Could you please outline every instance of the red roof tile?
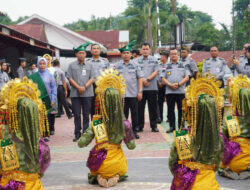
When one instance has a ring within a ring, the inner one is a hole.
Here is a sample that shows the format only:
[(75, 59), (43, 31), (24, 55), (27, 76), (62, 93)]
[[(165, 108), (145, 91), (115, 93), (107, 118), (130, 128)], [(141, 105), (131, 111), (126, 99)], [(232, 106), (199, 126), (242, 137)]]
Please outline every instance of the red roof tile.
[(46, 37), (44, 30), (44, 28), (42, 24), (24, 24), (22, 25), (10, 25), (9, 27), (15, 30), (25, 34), (34, 38), (41, 41), (46, 42), (47, 42)]
[[(194, 52), (191, 56), (196, 62), (200, 62), (204, 59), (210, 58), (211, 56), (209, 52)], [(231, 66), (232, 64), (232, 58), (233, 52), (231, 51), (222, 51), (220, 52), (219, 53), (219, 57), (224, 58), (227, 64), (227, 65)], [(235, 50), (235, 54), (237, 58), (241, 56), (242, 52), (241, 50), (237, 50), (236, 52)]]
[(76, 32), (78, 33), (89, 38), (102, 44), (108, 48), (109, 49), (116, 49), (120, 47), (121, 45), (119, 43), (119, 30), (114, 30), (112, 31), (80, 31)]

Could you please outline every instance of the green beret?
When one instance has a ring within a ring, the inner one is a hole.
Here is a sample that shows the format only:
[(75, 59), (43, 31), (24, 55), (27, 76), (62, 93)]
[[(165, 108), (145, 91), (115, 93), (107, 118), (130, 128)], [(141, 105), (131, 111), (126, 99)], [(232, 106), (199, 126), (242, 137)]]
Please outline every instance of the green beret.
[(80, 51), (86, 51), (87, 46), (92, 43), (88, 42), (86, 43), (81, 45), (77, 48), (73, 48), (74, 53), (76, 53)]
[(170, 56), (169, 55), (169, 51), (167, 50), (160, 50), (160, 55)]
[(184, 50), (189, 51), (189, 48), (186, 46), (182, 46), (181, 50)]
[(119, 50), (121, 53), (125, 51), (129, 51), (132, 52), (133, 48), (132, 48), (134, 45), (136, 41), (137, 40), (133, 40), (133, 41), (121, 48), (119, 48)]

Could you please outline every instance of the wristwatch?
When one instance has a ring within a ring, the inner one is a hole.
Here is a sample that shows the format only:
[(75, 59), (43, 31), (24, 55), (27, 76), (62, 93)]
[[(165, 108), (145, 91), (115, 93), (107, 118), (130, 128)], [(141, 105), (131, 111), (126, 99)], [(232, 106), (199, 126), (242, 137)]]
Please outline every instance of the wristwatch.
[(146, 79), (148, 83), (149, 82), (152, 81), (148, 78)]

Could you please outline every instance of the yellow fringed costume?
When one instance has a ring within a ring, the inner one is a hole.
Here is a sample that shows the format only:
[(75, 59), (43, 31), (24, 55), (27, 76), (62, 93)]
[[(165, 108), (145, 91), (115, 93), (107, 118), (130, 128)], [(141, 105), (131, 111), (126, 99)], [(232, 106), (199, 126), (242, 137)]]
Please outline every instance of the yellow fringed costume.
[(86, 147), (92, 140), (95, 136), (96, 142), (96, 146), (91, 151), (87, 162), (87, 166), (90, 170), (89, 179), (89, 183), (93, 184), (97, 183), (104, 187), (110, 187), (115, 185), (118, 181), (122, 181), (127, 177), (126, 173), (128, 168), (127, 162), (121, 146), (123, 140), (129, 149), (135, 149), (135, 141), (133, 131), (131, 125), (128, 120), (124, 121), (123, 104), (123, 99), (126, 87), (124, 79), (122, 75), (118, 75), (117, 71), (113, 69), (106, 69), (98, 79), (95, 85), (97, 85), (96, 92), (97, 96), (96, 113), (93, 118), (91, 125), (81, 137), (78, 142), (78, 147)]
[(0, 149), (1, 171), (0, 187), (13, 190), (25, 189), (26, 190), (44, 190), (43, 186), (40, 180), (50, 163), (50, 151), (48, 146), (42, 138), (41, 139), (43, 133), (48, 130), (45, 106), (39, 98), (40, 92), (37, 88), (37, 85), (25, 77), (22, 79), (15, 79), (6, 84), (2, 89), (0, 95), (0, 139)]
[(225, 145), (226, 146), (221, 166), (219, 170), (219, 174), (233, 179), (246, 179), (250, 177), (250, 79), (246, 76), (239, 75), (239, 76), (231, 78), (229, 85), (229, 99), (231, 103), (231, 114), (225, 118), (225, 125), (223, 129)]
[(208, 74), (207, 73), (203, 79), (199, 73), (197, 80), (191, 79), (191, 85), (186, 88), (186, 97), (183, 102), (183, 111), (182, 126), (186, 120), (188, 124), (188, 128), (177, 131), (174, 131), (175, 141), (171, 149), (169, 160), (169, 167), (174, 177), (171, 187), (171, 190), (177, 190), (190, 189), (195, 190), (208, 189), (209, 184), (209, 190), (220, 190), (219, 185), (216, 179), (215, 171), (218, 167), (223, 153), (223, 141), (219, 133), (222, 120), (221, 110), (224, 104), (224, 99), (223, 97), (224, 93), (223, 89), (219, 89), (220, 81), (216, 81), (215, 77)]

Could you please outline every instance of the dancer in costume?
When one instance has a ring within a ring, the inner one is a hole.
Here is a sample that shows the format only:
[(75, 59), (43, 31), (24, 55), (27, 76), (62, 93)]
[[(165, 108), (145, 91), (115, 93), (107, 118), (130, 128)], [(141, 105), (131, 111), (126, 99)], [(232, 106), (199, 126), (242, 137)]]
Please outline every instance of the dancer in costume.
[(48, 129), (45, 106), (39, 98), (40, 93), (37, 89), (37, 86), (30, 80), (25, 77), (22, 80), (18, 79), (12, 80), (3, 87), (0, 96), (0, 121), (1, 125), (0, 136), (0, 148), (1, 172), (0, 189), (13, 190), (42, 190), (44, 189), (40, 179), (44, 174), (50, 163), (50, 152), (49, 147), (41, 137)]
[(31, 75), (28, 77), (34, 82), (38, 84), (38, 89), (39, 89), (41, 93), (40, 97), (45, 104), (46, 106), (48, 117), (50, 132), (51, 135), (53, 135), (55, 130), (54, 126), (55, 122), (55, 114), (51, 112), (55, 112), (56, 108), (57, 96), (57, 88), (55, 79), (51, 73), (47, 70), (47, 60), (44, 58), (39, 58), (37, 63), (38, 71), (38, 72)]
[(229, 93), (231, 104), (232, 104), (231, 111), (232, 114), (225, 118), (225, 125), (223, 129), (223, 135), (225, 147), (224, 152), (222, 163), (219, 172), (220, 175), (228, 177), (232, 179), (246, 179), (250, 177), (250, 79), (246, 76), (240, 75), (232, 78), (229, 84)]
[(92, 140), (95, 136), (96, 142), (95, 147), (91, 151), (87, 163), (87, 167), (89, 167), (91, 173), (88, 175), (90, 185), (91, 184), (97, 183), (104, 187), (110, 187), (116, 185), (118, 181), (124, 180), (127, 176), (127, 161), (123, 153), (121, 146), (123, 140), (129, 149), (134, 149), (136, 145), (132, 127), (128, 120), (124, 121), (123, 104), (123, 98), (125, 94), (126, 85), (125, 84), (125, 80), (122, 75), (118, 75), (118, 71), (113, 69), (106, 69), (98, 79), (96, 82), (97, 87), (96, 91), (98, 99), (100, 103), (100, 110), (98, 109), (98, 105), (96, 105), (96, 113), (93, 118), (91, 125), (81, 137), (78, 142), (78, 147), (86, 147)]
[(224, 147), (222, 138), (220, 136), (221, 113), (221, 108), (224, 104), (223, 89), (218, 89), (222, 82), (218, 81), (215, 82), (215, 77), (206, 75), (206, 78), (200, 78), (200, 74), (198, 74), (198, 80), (191, 79), (191, 85), (186, 88), (186, 99), (184, 100), (183, 113), (183, 118), (182, 123), (186, 117), (187, 118), (189, 126), (188, 128), (177, 131), (174, 132), (175, 138), (175, 142), (172, 147), (169, 159), (169, 167), (174, 177), (172, 183), (171, 190), (197, 190), (208, 189), (207, 187), (209, 184), (209, 190), (219, 190), (219, 185), (216, 180), (215, 171), (219, 166), (222, 156)]

